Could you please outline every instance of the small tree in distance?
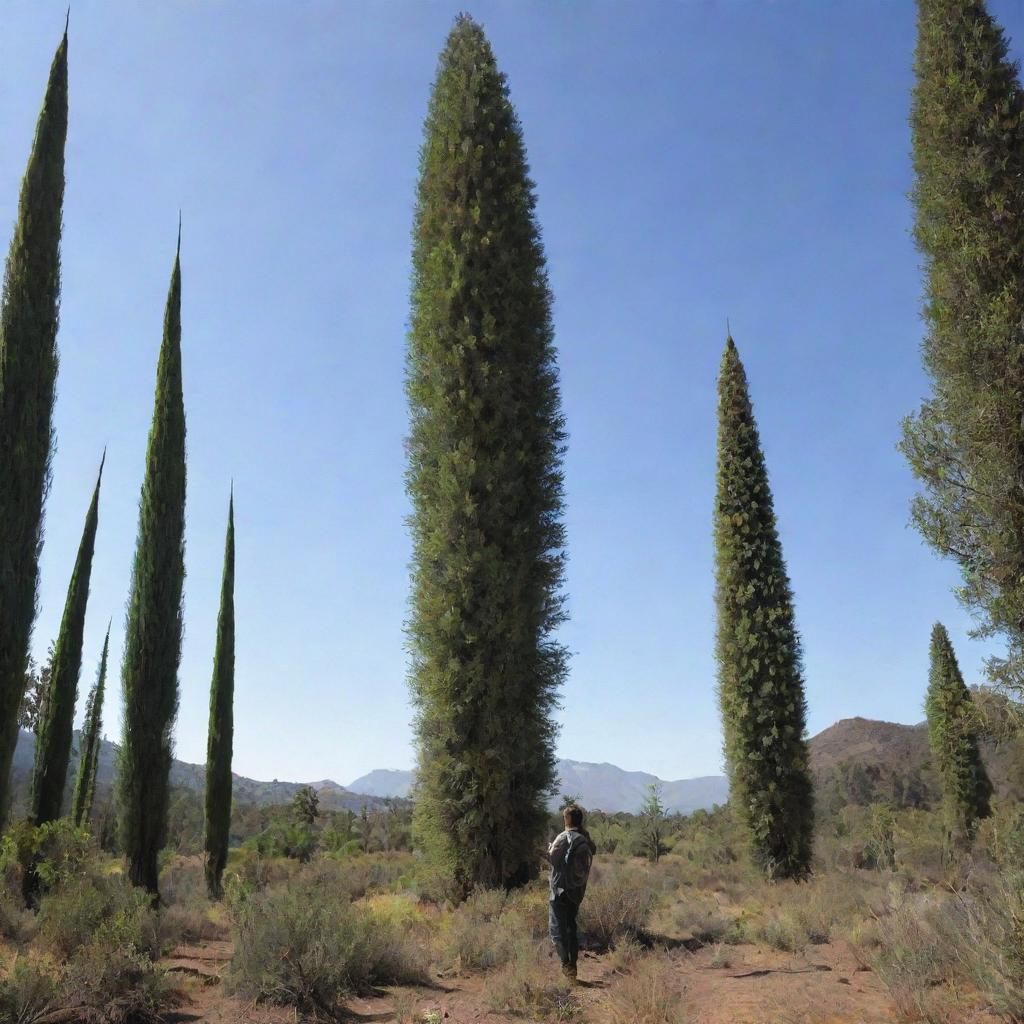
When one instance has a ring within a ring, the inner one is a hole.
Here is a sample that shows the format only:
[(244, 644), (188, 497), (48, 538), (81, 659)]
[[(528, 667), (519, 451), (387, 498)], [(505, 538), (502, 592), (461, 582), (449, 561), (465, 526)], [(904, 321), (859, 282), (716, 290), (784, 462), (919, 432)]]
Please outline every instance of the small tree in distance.
[(966, 850), (974, 836), (978, 821), (989, 816), (992, 786), (981, 759), (978, 744), (978, 717), (974, 711), (972, 697), (964, 682), (948, 633), (942, 623), (935, 623), (931, 637), (929, 682), (925, 706), (931, 752), (942, 781), (944, 814), (947, 839), (952, 851)]
[(647, 794), (640, 812), (640, 825), (641, 847), (645, 856), (654, 863), (658, 862), (664, 850), (665, 816), (661, 786), (657, 783), (650, 783), (647, 788)]
[(312, 828), (320, 814), (319, 807), (319, 796), (316, 790), (310, 786), (304, 786), (294, 794), (292, 804), (292, 814), (296, 822)]

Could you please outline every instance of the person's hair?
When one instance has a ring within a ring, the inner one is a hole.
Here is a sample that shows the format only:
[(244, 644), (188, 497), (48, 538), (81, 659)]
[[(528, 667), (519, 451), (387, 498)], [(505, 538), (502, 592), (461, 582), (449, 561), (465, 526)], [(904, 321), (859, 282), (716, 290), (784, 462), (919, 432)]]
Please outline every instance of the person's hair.
[(582, 810), (579, 806), (573, 805), (569, 805), (563, 809), (563, 819), (566, 825), (576, 828), (582, 827), (584, 815)]

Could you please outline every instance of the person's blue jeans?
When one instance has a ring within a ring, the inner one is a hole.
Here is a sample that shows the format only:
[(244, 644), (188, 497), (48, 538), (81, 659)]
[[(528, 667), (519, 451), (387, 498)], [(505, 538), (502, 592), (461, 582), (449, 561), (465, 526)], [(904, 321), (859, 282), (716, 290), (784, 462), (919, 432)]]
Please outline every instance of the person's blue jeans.
[(557, 953), (563, 965), (575, 967), (578, 959), (578, 945), (577, 916), (580, 905), (564, 893), (549, 901), (549, 931)]

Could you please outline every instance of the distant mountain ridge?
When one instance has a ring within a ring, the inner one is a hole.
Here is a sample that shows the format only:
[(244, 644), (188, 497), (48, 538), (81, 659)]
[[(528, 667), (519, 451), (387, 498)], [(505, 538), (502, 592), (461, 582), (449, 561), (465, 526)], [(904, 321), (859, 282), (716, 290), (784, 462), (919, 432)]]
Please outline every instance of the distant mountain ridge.
[[(835, 769), (851, 764), (893, 775), (923, 774), (926, 781), (932, 776), (926, 724), (908, 725), (858, 718), (842, 719), (809, 740), (811, 769), (819, 786)], [(611, 812), (638, 812), (652, 782), (660, 784), (663, 803), (670, 812), (689, 813), (727, 802), (728, 780), (718, 775), (679, 780), (662, 780), (646, 772), (624, 770), (613, 765), (564, 759), (556, 762), (560, 781), (556, 794), (575, 794), (586, 807)], [(408, 798), (414, 778), (413, 771), (375, 769), (345, 786), (328, 779), (306, 783), (258, 780), (234, 775), (235, 801), (252, 804), (287, 804), (305, 784), (317, 789), (323, 809), (360, 811), (364, 807), (380, 806), (386, 799)], [(1012, 741), (997, 746), (989, 741), (982, 744), (983, 756), (998, 795), (1024, 798), (1024, 741)], [(14, 792), (25, 795), (34, 758), (34, 735), (23, 731), (19, 736), (13, 767)], [(173, 760), (171, 785), (201, 792), (205, 784), (205, 766)], [(97, 779), (101, 790), (112, 787), (118, 746), (106, 740), (102, 742)], [(75, 776), (79, 736), (76, 732), (68, 787)]]
[[(556, 809), (561, 795), (576, 795), (587, 808), (603, 810), (612, 813), (623, 811), (635, 813), (641, 808), (651, 784), (660, 784), (663, 804), (669, 812), (687, 814), (699, 809), (709, 809), (728, 800), (728, 781), (720, 775), (681, 780), (662, 780), (651, 774), (638, 771), (627, 771), (607, 763), (593, 763), (563, 759), (556, 762), (559, 777), (558, 794), (550, 803)], [(415, 772), (389, 769), (376, 769), (348, 784), (347, 790), (383, 797), (406, 797), (411, 792)]]

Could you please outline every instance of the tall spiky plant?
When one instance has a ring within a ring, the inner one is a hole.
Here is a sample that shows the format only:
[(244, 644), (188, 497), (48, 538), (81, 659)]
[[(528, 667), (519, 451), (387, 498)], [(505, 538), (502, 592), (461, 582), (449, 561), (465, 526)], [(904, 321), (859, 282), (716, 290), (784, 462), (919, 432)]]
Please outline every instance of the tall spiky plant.
[(992, 786), (981, 759), (978, 743), (979, 726), (970, 692), (965, 683), (948, 633), (942, 623), (936, 623), (931, 634), (929, 683), (925, 705), (931, 754), (942, 781), (944, 814), (947, 840), (952, 849), (961, 850), (968, 847), (975, 833), (978, 821), (991, 813)]
[(914, 523), (931, 546), (959, 563), (963, 582), (957, 594), (981, 624), (977, 635), (1005, 637), (1008, 655), (989, 661), (990, 678), (1024, 693), (1024, 258), (1024, 93), (1003, 32), (981, 0), (919, 0), (912, 117), (913, 136), (915, 235), (925, 272), (923, 361), (931, 382), (931, 395), (905, 424), (902, 448), (924, 489), (911, 507)]
[(95, 788), (102, 734), (102, 715), (109, 648), (110, 625), (108, 624), (96, 680), (87, 697), (82, 733), (78, 768), (72, 802), (72, 819), (77, 826), (89, 824), (95, 796)]
[(412, 309), (407, 378), (411, 420), (407, 482), (413, 505), (413, 608), (409, 629), (413, 658), (411, 685), (417, 716), (419, 754), (416, 841), (449, 870), (460, 888), (518, 884), (536, 870), (536, 851), (547, 822), (546, 801), (555, 784), (553, 711), (566, 669), (566, 652), (553, 635), (563, 616), (564, 529), (561, 461), (565, 439), (545, 265), (522, 134), (503, 76), (480, 25), (461, 15), (441, 54), (425, 125), (414, 232)]
[(173, 753), (173, 729), (178, 706), (178, 670), (181, 650), (186, 478), (185, 443), (186, 436), (182, 383), (180, 306), (181, 302), (180, 231), (165, 312), (162, 344), (158, 363), (154, 413), (148, 442), (145, 476), (141, 492), (139, 526), (128, 605), (122, 675), (124, 700), (123, 737), (117, 780), (120, 840), (127, 859), (128, 877), (133, 884), (143, 886), (158, 900), (158, 855), (166, 839), (170, 771)]
[(82, 646), (98, 517), (98, 506), (105, 454), (104, 454), (88, 511), (53, 655), (46, 711), (38, 729), (31, 797), (31, 819), (38, 825), (60, 818), (68, 770), (82, 656)]
[(716, 658), (731, 802), (747, 829), (755, 860), (769, 878), (802, 878), (809, 874), (813, 839), (813, 796), (805, 731), (806, 704), (803, 685), (801, 645), (795, 624), (791, 589), (782, 553), (767, 472), (748, 390), (747, 378), (733, 339), (728, 337), (719, 375), (717, 486), (714, 522), (716, 557)]
[(68, 118), (67, 27), (51, 66), (48, 84), (20, 194), (17, 220), (6, 264), (0, 308), (0, 827), (6, 818), (10, 800), (10, 773), (18, 732), (17, 722), (23, 691), (37, 596), (38, 562), (43, 533), (43, 513), (53, 446), (52, 417), (58, 361), (56, 341), (59, 320), (60, 250), (64, 188), (64, 155)]
[(232, 778), (231, 769), (233, 740), (234, 650), (234, 530), (232, 493), (230, 498), (221, 594), (210, 701), (205, 802), (205, 868), (207, 885), (211, 898), (218, 899), (222, 896), (221, 878), (227, 861), (232, 797)]

